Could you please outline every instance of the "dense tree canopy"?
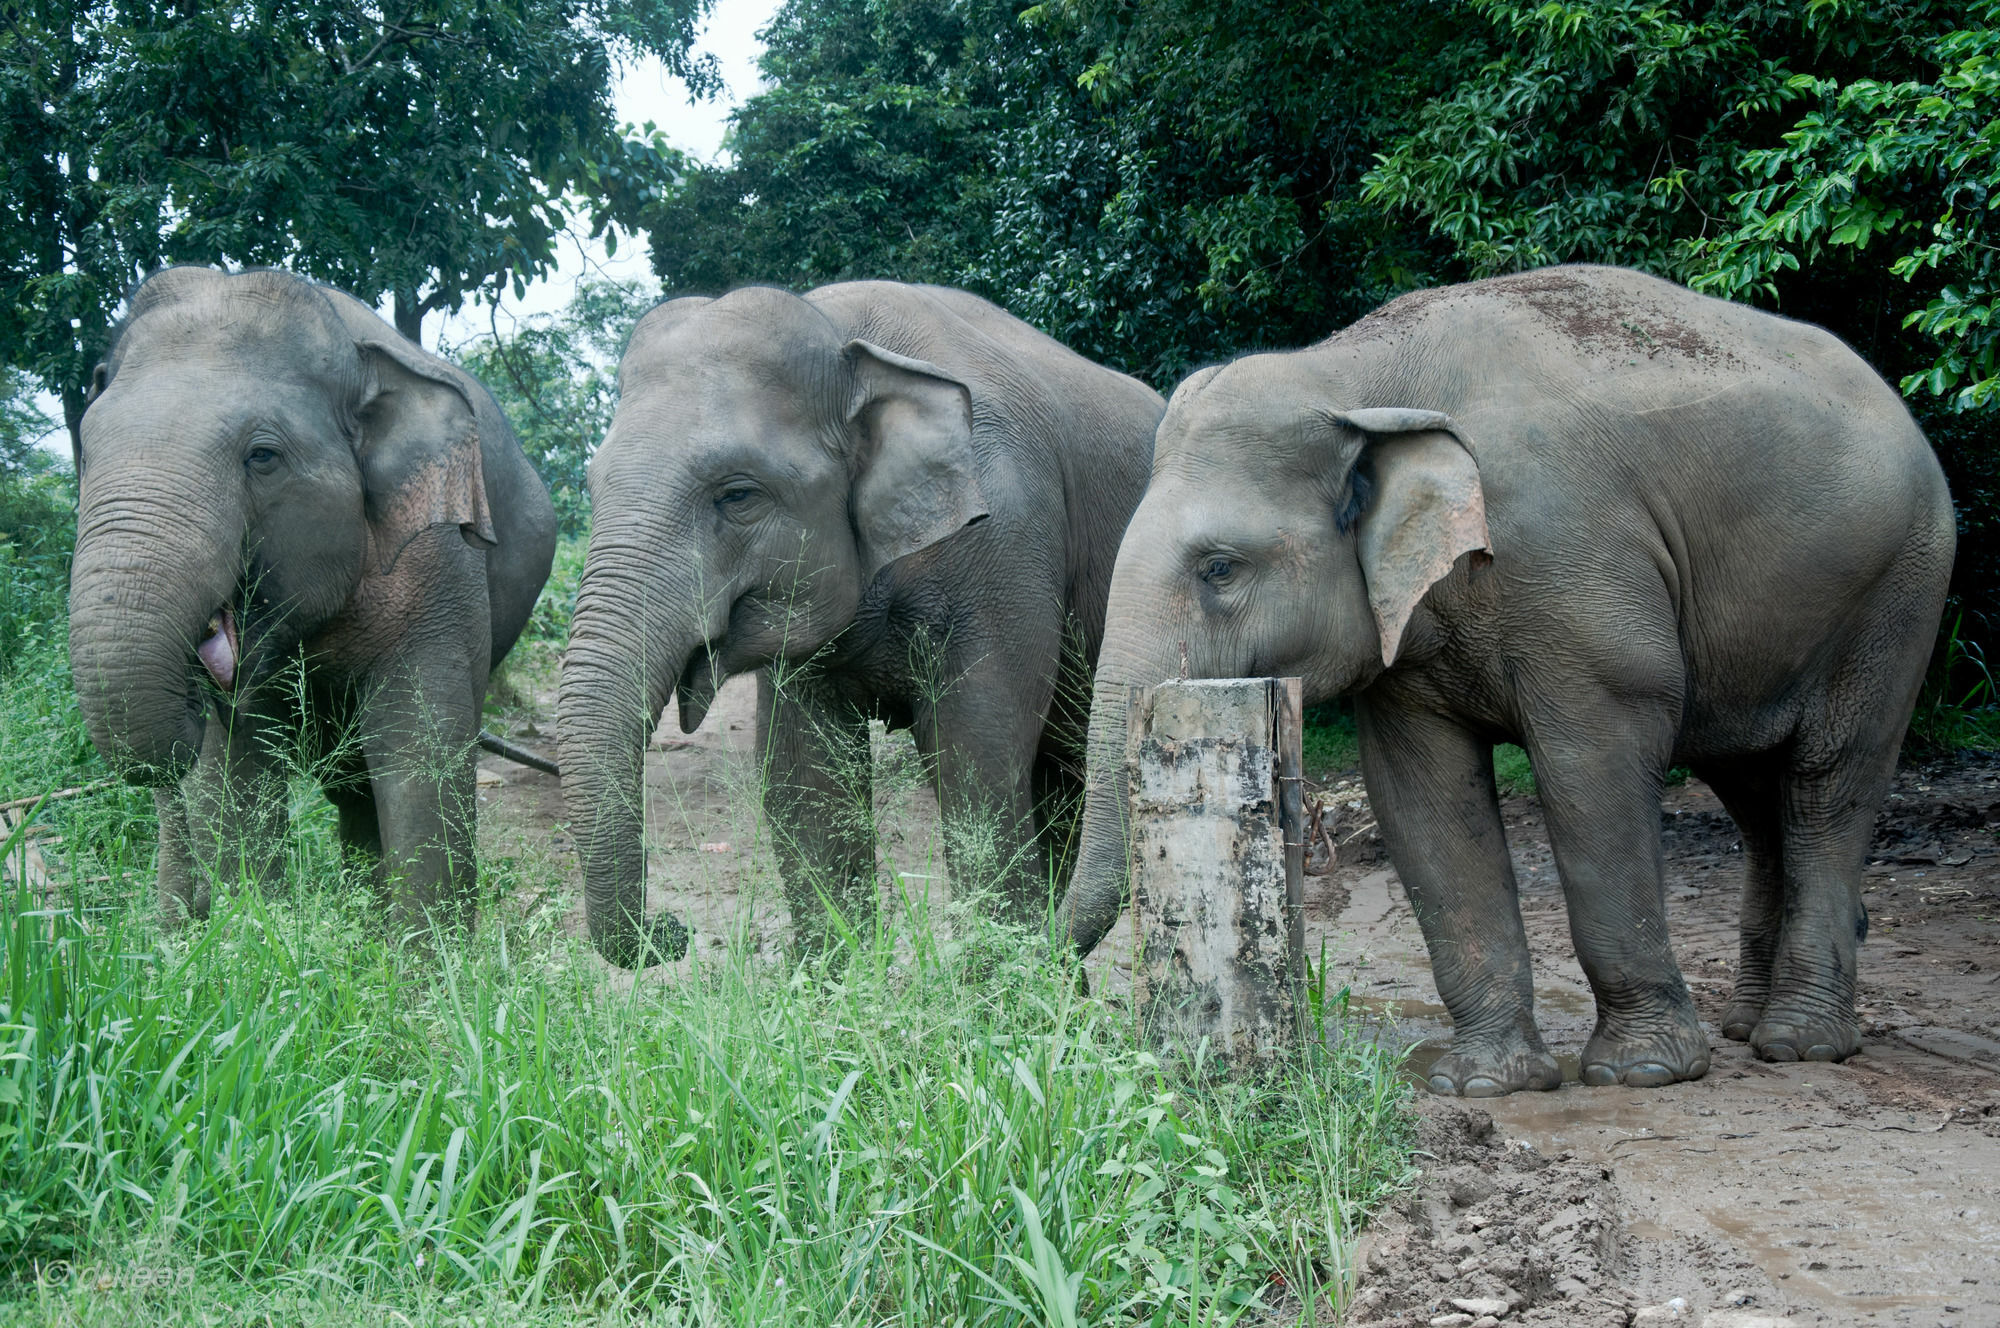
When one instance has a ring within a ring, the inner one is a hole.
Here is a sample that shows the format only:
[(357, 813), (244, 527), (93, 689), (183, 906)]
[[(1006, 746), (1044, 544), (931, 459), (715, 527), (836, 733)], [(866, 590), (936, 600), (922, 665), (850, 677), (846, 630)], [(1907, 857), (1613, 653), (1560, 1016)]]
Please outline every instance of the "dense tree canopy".
[(397, 326), (415, 336), (426, 312), (458, 307), (471, 290), (520, 282), (552, 267), (569, 191), (588, 202), (595, 226), (630, 216), (673, 177), (679, 158), (656, 139), (626, 139), (611, 113), (609, 82), (618, 57), (653, 52), (702, 91), (717, 83), (712, 65), (689, 54), (705, 0), (417, 0), (374, 7), (329, 0), (277, 5), (240, 0), (35, 0), (7, 7), (0, 39), (0, 356), (60, 392), (72, 427), (81, 413), (82, 389), (123, 290), (148, 268), (169, 261), (283, 264), (372, 300), (393, 297)]
[(1420, 227), (1360, 203), (1357, 182), (1381, 147), (1463, 58), (1447, 5), (1263, 3), (1044, 4), (1025, 9), (1007, 0), (790, 0), (774, 22), (764, 69), (773, 86), (737, 114), (729, 165), (695, 171), (650, 219), (656, 267), (672, 289), (702, 291), (754, 279), (802, 287), (867, 275), (944, 282), (980, 291), (1094, 357), (1167, 384), (1195, 362), (1251, 345), (1311, 338), (1432, 274), (1445, 247), (1426, 243)]
[(1903, 388), (1943, 454), (1965, 519), (1959, 590), (1982, 638), (2000, 631), (2000, 456), (1989, 436), (2000, 399), (1993, 211), (2000, 206), (2000, 0), (1345, 0), (1333, 5), (1247, 0), (788, 0), (772, 27), (767, 90), (737, 112), (730, 163), (694, 171), (650, 214), (656, 268), (671, 290), (707, 290), (756, 279), (798, 287), (861, 276), (948, 282), (984, 293), (1085, 353), (1169, 387), (1194, 364), (1257, 346), (1306, 344), (1410, 287), (1572, 260), (1634, 265), (1833, 327)]

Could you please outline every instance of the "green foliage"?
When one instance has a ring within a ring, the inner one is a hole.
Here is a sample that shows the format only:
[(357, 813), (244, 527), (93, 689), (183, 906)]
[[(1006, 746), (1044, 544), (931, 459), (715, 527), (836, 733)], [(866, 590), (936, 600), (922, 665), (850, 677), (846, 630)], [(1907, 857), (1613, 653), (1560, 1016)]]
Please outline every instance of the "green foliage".
[(1531, 761), (1526, 751), (1519, 746), (1502, 743), (1493, 747), (1492, 758), (1496, 788), (1501, 796), (1534, 796), (1537, 789)]
[(726, 165), (694, 168), (647, 218), (656, 268), (675, 291), (715, 293), (745, 283), (771, 283), (801, 289), (842, 279), (878, 277), (943, 282), (956, 280), (989, 242), (990, 170), (1012, 9), (993, 0), (945, 3), (940, 0), (788, 0), (767, 29), (762, 71), (772, 85), (735, 114)]
[[(1780, 272), (1798, 272), (1837, 251), (1856, 264), (1870, 262), (1916, 286), (1909, 302), (1930, 296), (1901, 319), (1939, 349), (1929, 365), (1903, 378), (1903, 391), (1940, 397), (1960, 411), (1989, 407), (2000, 393), (2000, 329), (1993, 316), (2000, 297), (2000, 231), (1991, 219), (2000, 195), (2000, 1), (1978, 0), (1963, 11), (1939, 9), (1936, 17), (1964, 26), (1916, 34), (1933, 66), (1925, 78), (1849, 77), (1798, 72), (1785, 81), (1787, 92), (1812, 107), (1775, 145), (1747, 151), (1738, 164), (1751, 185), (1730, 197), (1741, 221), (1736, 229), (1695, 248), (1702, 262), (1713, 266), (1695, 284), (1733, 295), (1759, 291), (1776, 298)], [(1824, 0), (1808, 7), (1808, 25), (1830, 26), (1845, 6)]]
[(1311, 340), (1429, 274), (1431, 254), (1403, 225), (1358, 202), (1357, 178), (1424, 89), (1446, 87), (1453, 62), (1451, 4), (1410, 9), (1375, 0), (1327, 6), (1206, 0), (1139, 5), (1045, 4), (1022, 10), (1003, 0), (790, 0), (774, 22), (764, 69), (773, 86), (736, 113), (730, 165), (695, 171), (649, 219), (656, 267), (671, 290), (713, 290), (748, 280), (802, 287), (856, 277), (943, 282), (984, 294), (1086, 354), (1166, 386), (1195, 363), (1253, 346)]
[(608, 428), (616, 408), (618, 364), (634, 323), (656, 302), (652, 294), (633, 284), (587, 277), (561, 315), (534, 315), (507, 333), (495, 328), (486, 336), (449, 348), (449, 352), (492, 391), (510, 420), (527, 455), (550, 490), (564, 534), (582, 532), (588, 519), (587, 463)]
[(654, 53), (701, 91), (718, 86), (713, 67), (688, 55), (706, 0), (438, 0), (419, 9), (386, 10), (325, 0), (282, 7), (233, 2), (190, 6), (146, 0), (58, 0), (9, 8), (0, 32), (0, 123), (7, 125), (7, 165), (0, 169), (0, 361), (24, 367), (61, 395), (73, 425), (113, 310), (134, 278), (165, 261), (283, 264), (373, 301), (392, 295), (399, 329), (414, 336), (426, 311), (458, 308), (470, 291), (520, 283), (552, 268), (570, 190), (589, 203), (595, 227), (631, 219), (675, 173), (680, 159), (657, 137), (627, 138), (613, 119), (609, 86), (615, 59)]
[(1324, 782), (1336, 775), (1354, 770), (1358, 765), (1358, 739), (1351, 705), (1343, 702), (1307, 707), (1302, 718), (1302, 764), (1306, 777)]
[(52, 423), (37, 406), (34, 399), (35, 385), (29, 377), (16, 369), (0, 366), (0, 485), (17, 477), (45, 472), (53, 468), (53, 459), (36, 445), (51, 429)]

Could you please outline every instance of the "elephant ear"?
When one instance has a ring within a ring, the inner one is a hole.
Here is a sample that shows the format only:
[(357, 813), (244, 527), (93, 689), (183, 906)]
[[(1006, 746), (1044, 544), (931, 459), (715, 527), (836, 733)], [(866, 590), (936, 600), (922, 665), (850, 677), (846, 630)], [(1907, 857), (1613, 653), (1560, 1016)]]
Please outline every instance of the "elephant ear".
[(369, 565), (377, 575), (389, 572), (408, 543), (424, 530), (435, 525), (456, 525), (469, 543), (489, 548), (497, 543), (486, 496), (481, 447), (474, 404), (462, 383), (448, 370), (406, 342), (366, 339), (357, 342), (363, 365), (363, 388), (355, 413), (359, 428), (357, 455), (363, 479), (370, 538)]
[(1486, 520), (1484, 496), (1477, 464), (1450, 418), (1439, 412), (1393, 408), (1350, 411), (1330, 417), (1334, 423), (1366, 434), (1368, 441), (1356, 465), (1367, 465), (1374, 489), (1357, 528), (1357, 549), (1380, 639), (1384, 667), (1393, 665), (1412, 615), (1425, 594), (1468, 553), (1477, 563), (1491, 560), (1491, 542)]
[(978, 479), (973, 447), (970, 389), (934, 365), (897, 354), (857, 339), (842, 348), (853, 386), (847, 412), (851, 436), (856, 440), (850, 508), (861, 555), (864, 582), (892, 562), (942, 540), (989, 514)]

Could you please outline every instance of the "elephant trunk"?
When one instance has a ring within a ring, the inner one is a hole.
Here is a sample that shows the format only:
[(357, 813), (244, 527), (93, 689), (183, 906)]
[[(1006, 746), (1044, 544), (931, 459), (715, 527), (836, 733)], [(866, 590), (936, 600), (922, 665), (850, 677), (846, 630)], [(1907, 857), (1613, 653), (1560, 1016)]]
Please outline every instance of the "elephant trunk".
[[(646, 921), (643, 755), (657, 719), (685, 664), (705, 643), (701, 632), (674, 621), (695, 598), (661, 591), (673, 581), (661, 575), (663, 560), (636, 558), (633, 543), (609, 540), (605, 524), (599, 524), (586, 565), (563, 667), (558, 710), (558, 744), (564, 791), (583, 863), (588, 931), (605, 960), (629, 969), (678, 958), (686, 949), (686, 930), (669, 918)], [(618, 545), (615, 560), (600, 551)]]
[(69, 641), (72, 677), (90, 738), (107, 761), (130, 781), (161, 787), (185, 774), (201, 751), (205, 720), (197, 652), (235, 593), (243, 534), (238, 513), (210, 511), (203, 522), (203, 504), (188, 500), (189, 478), (135, 475), (91, 476), (85, 485), (71, 575)]
[[(1057, 913), (1058, 930), (1066, 934), (1081, 956), (1089, 953), (1116, 922), (1125, 902), (1129, 875), (1126, 752), (1130, 687), (1160, 682), (1175, 675), (1175, 668), (1128, 627), (1122, 630), (1113, 622), (1106, 638), (1095, 677), (1087, 743), (1086, 795), (1076, 869)], [(1125, 615), (1132, 624), (1152, 621), (1143, 614)]]

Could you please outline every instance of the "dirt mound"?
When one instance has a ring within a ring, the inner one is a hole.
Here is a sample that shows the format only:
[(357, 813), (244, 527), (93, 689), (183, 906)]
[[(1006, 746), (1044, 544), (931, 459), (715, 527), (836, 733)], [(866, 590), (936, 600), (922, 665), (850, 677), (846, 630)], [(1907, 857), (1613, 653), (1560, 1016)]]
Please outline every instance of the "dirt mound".
[[(1349, 1309), (1349, 1324), (1490, 1328), (1502, 1323), (1622, 1327), (1638, 1323), (1701, 1322), (1703, 1308), (1720, 1307), (1714, 1323), (1749, 1328), (1753, 1318), (1743, 1310), (1774, 1294), (1762, 1277), (1745, 1278), (1726, 1260), (1690, 1241), (1685, 1258), (1640, 1260), (1656, 1266), (1628, 1269), (1617, 1185), (1611, 1169), (1564, 1152), (1549, 1158), (1524, 1139), (1507, 1139), (1484, 1110), (1431, 1099), (1424, 1103), (1420, 1142), (1425, 1168), (1419, 1183), (1376, 1222), (1356, 1252), (1358, 1292)], [(1654, 1300), (1663, 1280), (1694, 1293)]]

